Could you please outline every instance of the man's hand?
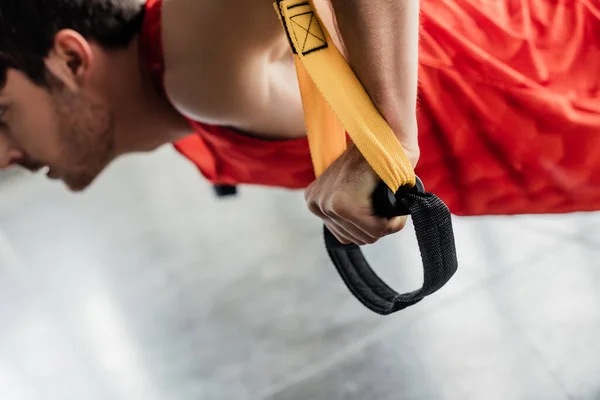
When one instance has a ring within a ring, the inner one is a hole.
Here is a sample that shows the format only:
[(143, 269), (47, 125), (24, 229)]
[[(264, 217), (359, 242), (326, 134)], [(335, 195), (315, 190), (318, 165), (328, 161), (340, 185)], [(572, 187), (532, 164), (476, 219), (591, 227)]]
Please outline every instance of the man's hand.
[[(419, 0), (396, 1), (392, 0), (326, 0), (332, 5), (339, 33), (346, 51), (349, 64), (360, 80), (376, 106), (393, 130), (414, 167), (419, 159), (419, 149), (417, 135), (416, 109), (418, 72)], [(400, 231), (406, 223), (406, 217), (398, 217), (388, 220), (374, 216), (372, 200), (372, 195), (380, 180), (356, 148), (352, 146), (322, 174), (306, 191), (306, 198), (310, 210), (325, 221), (326, 225), (341, 243), (371, 244), (382, 237)]]
[(320, 177), (307, 188), (305, 196), (310, 211), (322, 219), (327, 227), (341, 243), (347, 244), (352, 243), (361, 245), (374, 243), (382, 237), (400, 231), (406, 224), (406, 217), (396, 217), (392, 219), (386, 219), (375, 216), (373, 211), (372, 196), (380, 180), (373, 170), (355, 146), (351, 146), (348, 150), (329, 167)]

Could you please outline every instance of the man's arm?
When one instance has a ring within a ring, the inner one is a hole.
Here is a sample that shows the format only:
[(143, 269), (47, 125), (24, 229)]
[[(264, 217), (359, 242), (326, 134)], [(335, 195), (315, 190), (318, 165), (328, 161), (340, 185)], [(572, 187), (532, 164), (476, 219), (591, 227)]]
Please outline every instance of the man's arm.
[[(418, 69), (419, 0), (329, 0), (333, 8), (338, 30), (344, 45), (349, 64), (398, 138), (412, 163), (416, 165), (419, 155), (416, 116)], [(351, 147), (326, 170), (307, 190), (305, 195), (310, 210), (322, 219), (333, 234), (343, 243), (352, 243), (360, 244), (373, 243), (385, 235), (397, 232), (405, 226), (406, 218), (402, 217), (386, 220), (373, 216), (371, 196), (379, 182), (378, 177), (355, 147)]]
[(417, 139), (416, 114), (418, 71), (419, 1), (419, 0), (330, 0), (337, 22), (338, 30), (345, 47), (349, 64), (392, 129), (396, 134), (412, 161), (415, 165), (419, 154)]

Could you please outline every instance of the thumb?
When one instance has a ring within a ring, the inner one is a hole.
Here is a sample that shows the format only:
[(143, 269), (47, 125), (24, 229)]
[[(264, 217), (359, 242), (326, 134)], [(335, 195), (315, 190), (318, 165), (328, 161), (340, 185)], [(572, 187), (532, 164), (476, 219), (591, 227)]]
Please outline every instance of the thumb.
[(408, 218), (408, 216), (399, 216), (393, 218), (388, 221), (387, 228), (388, 235), (396, 233), (402, 230), (406, 226)]

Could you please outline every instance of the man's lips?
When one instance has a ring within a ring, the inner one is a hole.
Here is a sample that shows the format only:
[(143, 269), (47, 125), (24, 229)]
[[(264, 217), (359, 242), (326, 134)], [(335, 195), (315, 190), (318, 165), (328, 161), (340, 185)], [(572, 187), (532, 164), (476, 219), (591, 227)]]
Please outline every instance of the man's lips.
[(55, 180), (61, 178), (57, 171), (50, 167), (49, 165), (39, 162), (28, 159), (21, 159), (14, 163), (19, 166), (33, 173), (43, 170), (43, 171), (48, 178)]
[(46, 176), (50, 179), (55, 180), (60, 179), (60, 176), (57, 171), (53, 170), (52, 168), (48, 167), (48, 172), (47, 170)]
[(24, 159), (22, 159), (15, 162), (15, 164), (20, 166), (23, 168), (28, 170), (32, 172), (36, 172), (45, 167), (46, 165), (42, 163), (30, 160)]

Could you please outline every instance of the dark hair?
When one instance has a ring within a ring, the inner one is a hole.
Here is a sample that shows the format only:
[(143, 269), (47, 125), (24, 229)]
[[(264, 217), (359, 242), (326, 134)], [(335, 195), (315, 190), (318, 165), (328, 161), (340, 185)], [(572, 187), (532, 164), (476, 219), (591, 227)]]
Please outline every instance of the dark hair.
[(114, 49), (126, 46), (141, 29), (144, 11), (144, 5), (138, 0), (0, 0), (0, 87), (5, 85), (7, 69), (12, 68), (22, 71), (36, 84), (45, 86), (47, 77), (44, 61), (52, 47), (55, 35), (62, 29), (73, 29), (89, 40), (93, 40), (105, 47)]

